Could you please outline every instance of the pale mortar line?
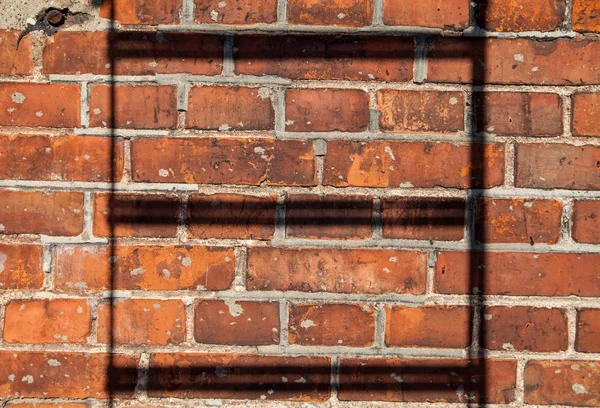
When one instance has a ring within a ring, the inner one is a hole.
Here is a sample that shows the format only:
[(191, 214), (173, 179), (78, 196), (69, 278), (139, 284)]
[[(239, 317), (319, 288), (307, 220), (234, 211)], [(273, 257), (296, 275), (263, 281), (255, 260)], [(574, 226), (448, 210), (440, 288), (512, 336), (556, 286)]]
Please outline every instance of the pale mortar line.
[[(122, 141), (123, 145), (123, 170), (122, 179), (119, 181), (122, 183), (127, 184), (131, 183), (132, 179), (132, 171), (131, 148), (131, 140), (126, 138)], [(111, 190), (113, 190), (113, 183), (111, 183)]]
[(564, 19), (562, 25), (562, 29), (567, 32), (573, 32), (572, 27), (572, 20), (573, 4), (573, 0), (566, 0), (565, 4), (565, 8)]
[(434, 294), (434, 289), (435, 267), (437, 262), (438, 252), (437, 250), (428, 250), (427, 264), (426, 287), (425, 294), (429, 296), (430, 295)]
[(373, 3), (373, 17), (372, 26), (375, 27), (383, 27), (384, 25), (384, 0), (374, 0)]
[(222, 75), (229, 77), (235, 75), (235, 63), (233, 47), (234, 47), (234, 37), (230, 35), (224, 36), (223, 50), (223, 54)]
[(328, 401), (331, 405), (333, 407), (337, 406), (338, 400), (338, 393), (340, 385), (340, 377), (339, 373), (340, 369), (340, 360), (339, 356), (335, 355), (331, 359), (331, 369), (330, 384), (331, 386), (330, 397)]
[(287, 0), (278, 0), (277, 3), (277, 22), (282, 24), (278, 26), (281, 27), (281, 25), (287, 25), (287, 19), (288, 5)]
[(576, 351), (575, 347), (577, 331), (577, 311), (574, 307), (569, 307), (566, 311), (567, 322), (568, 326), (568, 352), (574, 352)]
[(279, 302), (279, 317), (280, 339), (279, 346), (285, 348), (289, 346), (289, 303), (286, 298), (282, 298)]
[(231, 286), (234, 291), (240, 296), (246, 296), (238, 292), (246, 292), (247, 262), (247, 247), (243, 246), (237, 246), (234, 248), (235, 260), (235, 266), (234, 279)]
[(190, 90), (190, 86), (189, 82), (180, 79), (177, 83), (177, 111), (187, 111), (188, 109), (189, 94)]
[(505, 165), (504, 184), (506, 188), (514, 188), (515, 184), (515, 142), (509, 141), (505, 146)]
[[(81, 235), (81, 239), (85, 241), (93, 240), (93, 218), (94, 214), (93, 201), (93, 194), (89, 191), (84, 192), (83, 215), (84, 220), (83, 225), (83, 230)], [(52, 238), (48, 238), (49, 240)]]
[(527, 361), (520, 358), (517, 362), (516, 375), (515, 402), (518, 404), (524, 404), (525, 386), (524, 376), (525, 366)]
[(563, 115), (562, 114), (563, 124), (563, 133), (564, 137), (569, 138), (574, 137), (571, 130), (572, 126), (572, 95), (561, 95), (561, 99), (563, 107), (562, 111)]
[(190, 195), (188, 194), (184, 194), (180, 196), (180, 204), (178, 217), (177, 222), (177, 236), (178, 240), (182, 243), (188, 243), (189, 226), (188, 215), (188, 210)]
[(423, 84), (427, 80), (428, 62), (427, 55), (429, 44), (427, 38), (419, 36), (415, 38), (414, 54), (413, 77), (413, 82), (416, 84)]
[(186, 24), (194, 24), (194, 9), (195, 7), (194, 0), (183, 0), (181, 16), (181, 24), (185, 25)]
[(372, 218), (371, 222), (372, 228), (372, 239), (377, 240), (382, 239), (383, 233), (383, 216), (381, 204), (381, 201), (379, 197), (374, 197), (373, 200)]
[(195, 338), (195, 309), (196, 301), (193, 299), (187, 299), (187, 297), (184, 301), (185, 318), (186, 330), (186, 338), (185, 342), (189, 345), (196, 345)]
[(72, 130), (74, 135), (107, 136), (142, 136), (149, 137), (153, 136), (158, 137), (162, 137), (169, 136), (170, 131), (166, 130), (148, 129), (144, 130), (130, 129), (123, 129), (101, 128), (76, 128)]
[(279, 137), (279, 134), (285, 132), (286, 122), (286, 96), (285, 89), (281, 87), (274, 89), (272, 97), (273, 99), (273, 104), (275, 112), (275, 122), (274, 126), (275, 132), (276, 137)]
[(376, 316), (375, 335), (375, 339), (373, 347), (377, 348), (381, 348), (385, 347), (385, 341), (386, 319), (386, 305), (381, 303), (375, 304)]
[(379, 127), (380, 113), (378, 107), (375, 91), (371, 90), (369, 92), (369, 121), (368, 128), (369, 132), (374, 133), (379, 133)]
[(148, 384), (150, 364), (150, 353), (142, 352), (139, 360), (137, 374), (137, 382), (134, 389), (134, 396), (141, 402), (145, 402), (147, 399)]
[(275, 230), (273, 236), (273, 240), (285, 240), (287, 235), (286, 228), (286, 208), (287, 194), (283, 193), (277, 195), (276, 210)]
[(89, 102), (88, 87), (88, 83), (84, 81), (80, 83), (80, 120), (82, 128), (87, 128), (89, 125)]
[(561, 220), (561, 231), (560, 242), (567, 244), (576, 244), (571, 235), (572, 231), (572, 227), (573, 207), (574, 203), (572, 199), (567, 198), (562, 200), (563, 204), (563, 208)]
[[(53, 245), (44, 245), (43, 247), (42, 262), (42, 270), (47, 274), (51, 272), (53, 268), (53, 253), (54, 249)], [(52, 288), (52, 286), (49, 286), (43, 285), (43, 287), (47, 287)]]

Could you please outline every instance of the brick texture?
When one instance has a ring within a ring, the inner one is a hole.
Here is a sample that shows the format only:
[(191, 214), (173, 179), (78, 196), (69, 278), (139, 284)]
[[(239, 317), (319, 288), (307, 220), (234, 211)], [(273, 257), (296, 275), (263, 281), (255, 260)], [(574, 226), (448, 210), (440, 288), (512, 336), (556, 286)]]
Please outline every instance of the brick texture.
[(530, 0), (520, 1), (512, 0), (508, 1), (496, 0), (487, 0), (479, 9), (479, 25), (490, 31), (507, 31), (511, 32), (530, 31), (552, 31), (558, 28), (563, 21), (566, 5), (566, 0)]
[(401, 0), (389, 0), (384, 2), (384, 24), (389, 25), (419, 26), (423, 27), (442, 28), (452, 30), (461, 30), (468, 27), (469, 19), (469, 2), (464, 0), (453, 0), (440, 2), (436, 0), (426, 0), (418, 2), (408, 2)]
[(593, 243), (598, 243), (600, 240), (600, 201), (576, 201), (573, 206), (572, 229), (572, 235), (574, 240), (578, 242)]
[(34, 65), (32, 57), (32, 43), (30, 37), (24, 37), (21, 42), (17, 51), (16, 46), (17, 40), (20, 33), (15, 30), (0, 30), (0, 50), (5, 57), (0, 63), (0, 74), (4, 75), (19, 76), (28, 76), (33, 74)]
[(600, 4), (593, 0), (574, 0), (572, 7), (572, 26), (574, 30), (584, 32), (600, 32), (600, 24), (598, 20), (600, 13)]
[(371, 0), (333, 0), (330, 2), (323, 2), (319, 0), (289, 0), (288, 5), (288, 19), (291, 24), (310, 25), (350, 26), (355, 27), (370, 25), (372, 21), (373, 13), (373, 5)]

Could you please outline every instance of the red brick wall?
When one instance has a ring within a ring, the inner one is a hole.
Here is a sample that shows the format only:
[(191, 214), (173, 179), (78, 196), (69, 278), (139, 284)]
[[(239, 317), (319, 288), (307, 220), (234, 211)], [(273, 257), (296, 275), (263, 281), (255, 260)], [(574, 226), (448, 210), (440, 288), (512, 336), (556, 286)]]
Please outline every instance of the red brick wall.
[[(0, 323), (0, 400), (12, 407), (101, 407), (110, 399), (116, 406), (194, 406), (247, 403), (251, 406), (305, 406), (373, 407), (381, 403), (468, 403), (600, 406), (600, 93), (600, 8), (595, 0), (488, 0), (475, 9), (468, 0), (224, 0), (121, 0), (102, 4), (95, 24), (73, 25), (49, 38), (34, 32), (15, 49), (18, 32), (0, 31)], [(108, 35), (109, 17), (114, 16), (118, 32)]]

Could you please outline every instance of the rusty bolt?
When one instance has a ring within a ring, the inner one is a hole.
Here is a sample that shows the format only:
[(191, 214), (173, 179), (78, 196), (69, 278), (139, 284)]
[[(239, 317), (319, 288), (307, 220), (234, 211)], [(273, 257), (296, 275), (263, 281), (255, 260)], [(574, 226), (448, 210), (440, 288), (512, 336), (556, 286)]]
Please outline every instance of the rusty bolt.
[(63, 24), (65, 20), (65, 16), (64, 15), (61, 11), (54, 9), (55, 10), (51, 10), (46, 13), (45, 19), (47, 23), (54, 27), (58, 27), (62, 25)]

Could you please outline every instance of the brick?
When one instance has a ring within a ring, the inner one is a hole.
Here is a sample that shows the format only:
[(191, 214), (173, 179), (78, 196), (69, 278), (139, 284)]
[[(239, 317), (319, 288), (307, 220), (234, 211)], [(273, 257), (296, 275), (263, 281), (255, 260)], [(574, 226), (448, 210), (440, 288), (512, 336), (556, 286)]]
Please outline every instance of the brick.
[(517, 144), (515, 148), (515, 183), (517, 187), (550, 189), (556, 188), (580, 190), (595, 190), (600, 189), (600, 147), (594, 146), (577, 146), (561, 144)]
[(140, 75), (186, 73), (198, 75), (219, 75), (222, 70), (223, 42), (221, 37), (202, 34), (192, 34), (156, 32), (116, 32), (112, 34), (100, 31), (59, 31), (53, 36), (46, 39), (43, 51), (43, 72), (49, 74), (84, 74), (89, 73), (107, 75)]
[(484, 308), (484, 320), (481, 325), (483, 343), (485, 348), (493, 350), (522, 351), (545, 352), (563, 351), (567, 349), (568, 341), (568, 334), (567, 319), (564, 311), (557, 309), (551, 309), (531, 307), (508, 307), (499, 306)]
[(314, 239), (336, 239), (357, 240), (370, 238), (372, 234), (373, 200), (370, 196), (294, 194), (289, 196), (286, 206), (286, 232), (288, 237), (294, 237)]
[(528, 243), (532, 245), (536, 243), (557, 244), (560, 238), (561, 231), (562, 205), (559, 201), (554, 200), (530, 199), (481, 199), (477, 201), (476, 232), (477, 240), (481, 242), (504, 243)]
[(279, 316), (279, 304), (275, 302), (202, 300), (195, 306), (194, 331), (195, 340), (200, 343), (249, 346), (254, 345), (261, 345), (278, 344), (280, 339)]
[(425, 0), (417, 2), (400, 0), (386, 0), (384, 4), (384, 24), (389, 25), (418, 26), (436, 28), (442, 28), (448, 30), (461, 30), (467, 28), (469, 24), (469, 0), (451, 0), (445, 1), (429, 0)]
[(174, 24), (179, 21), (179, 17), (182, 7), (182, 0), (130, 0), (126, 1), (111, 0), (102, 2), (99, 13), (99, 17), (116, 20), (118, 23), (127, 25), (132, 24), (148, 25), (169, 24)]
[(114, 138), (90, 136), (63, 136), (51, 137), (44, 135), (0, 135), (0, 155), (3, 159), (0, 163), (0, 179), (63, 181), (86, 181), (93, 182), (100, 181), (121, 180), (123, 172), (123, 140), (119, 138)]
[(103, 353), (2, 351), (0, 355), (0, 378), (4, 379), (0, 385), (0, 397), (76, 398), (87, 398), (132, 397), (137, 380), (137, 366), (139, 359), (139, 355), (107, 354)]
[(331, 131), (358, 132), (367, 130), (369, 123), (369, 97), (366, 92), (359, 90), (335, 89), (291, 89), (286, 92), (286, 130), (293, 132), (322, 132)]
[(57, 404), (49, 403), (9, 403), (6, 407), (15, 408), (89, 408), (89, 404), (69, 403), (61, 403)]
[(563, 133), (562, 114), (562, 101), (557, 94), (543, 93), (525, 93), (489, 92), (484, 94), (478, 93), (475, 97), (475, 102), (477, 118), (477, 131), (486, 132), (497, 135), (522, 136), (559, 136)]
[(594, 0), (573, 0), (572, 7), (572, 26), (573, 30), (583, 32), (600, 32), (600, 4)]
[(177, 111), (176, 90), (174, 86), (131, 85), (108, 86), (102, 85), (91, 86), (90, 95), (90, 106), (89, 121), (90, 127), (146, 128), (155, 129), (174, 128), (177, 122)]
[[(600, 41), (585, 39), (561, 39), (549, 41), (542, 41), (523, 39), (471, 39), (438, 39), (431, 45), (428, 63), (427, 81), (434, 82), (470, 83), (505, 84), (564, 85), (600, 84), (600, 72), (596, 68), (600, 63)], [(485, 61), (485, 66), (481, 66), (481, 61)]]
[[(323, 184), (339, 187), (353, 186), (358, 187), (452, 187), (456, 188), (489, 187), (502, 185), (504, 181), (504, 147), (500, 144), (481, 144), (432, 142), (372, 141), (367, 142), (335, 140), (329, 142), (324, 165)], [(473, 157), (478, 158), (474, 164)]]
[(241, 25), (263, 23), (273, 23), (277, 21), (277, 0), (233, 0), (225, 2), (217, 0), (194, 0), (194, 21), (197, 23), (212, 23)]
[(315, 292), (358, 293), (374, 294), (399, 293), (423, 294), (425, 290), (426, 256), (425, 252), (409, 251), (354, 249), (286, 249), (251, 247), (248, 252), (248, 290), (269, 290)]
[(600, 113), (600, 94), (588, 93), (579, 93), (572, 96), (572, 133), (576, 136), (600, 136), (600, 124), (599, 126), (596, 119)]
[(264, 356), (245, 354), (198, 354), (182, 353), (180, 354), (153, 354), (150, 360), (148, 393), (150, 397), (169, 397), (266, 400), (325, 401), (330, 395), (331, 358), (327, 357), (318, 357)]
[(469, 308), (461, 306), (433, 306), (417, 307), (393, 306), (386, 309), (385, 343), (389, 347), (424, 347), (447, 348), (467, 348), (470, 343), (471, 314)]
[(117, 244), (111, 247), (107, 245), (65, 246), (58, 247), (55, 256), (55, 288), (61, 291), (76, 292), (95, 290), (224, 290), (229, 288), (234, 278), (235, 260), (233, 248), (173, 245), (151, 246), (136, 246)]
[(216, 86), (196, 86), (191, 89), (189, 96), (189, 104), (186, 119), (186, 127), (200, 129), (239, 130), (274, 130), (274, 110), (269, 90), (265, 88), (232, 87)]
[(80, 94), (79, 85), (73, 84), (50, 84), (6, 82), (0, 84), (0, 125), (7, 126), (47, 127), (60, 128), (71, 128), (80, 126)]
[(566, 0), (511, 0), (507, 1), (499, 0), (488, 0), (479, 7), (478, 22), (479, 26), (489, 31), (507, 31), (511, 32), (534, 31), (552, 31), (557, 29), (561, 26), (565, 12), (566, 4)]
[(33, 75), (34, 65), (32, 55), (32, 41), (30, 36), (23, 37), (19, 45), (19, 50), (16, 49), (17, 40), (19, 36), (20, 32), (16, 30), (0, 30), (0, 52), (4, 57), (0, 62), (0, 75), (28, 76)]
[(74, 236), (79, 235), (83, 229), (83, 193), (77, 192), (65, 192), (57, 191), (53, 192), (31, 191), (1, 190), (0, 195), (3, 199), (0, 214), (0, 222), (3, 234), (34, 234)]
[(217, 194), (213, 195), (191, 195), (189, 201), (189, 214), (188, 221), (190, 225), (189, 236), (193, 238), (228, 238), (251, 239), (271, 239), (275, 231), (276, 205), (276, 196), (251, 196), (235, 194)]
[(0, 286), (4, 289), (40, 289), (43, 283), (42, 256), (42, 246), (38, 245), (20, 244), (10, 244), (0, 244)]
[(317, 0), (289, 0), (287, 7), (288, 23), (293, 24), (308, 25), (343, 26), (358, 27), (371, 25), (373, 17), (373, 5), (371, 0), (335, 0), (324, 2)]
[(600, 352), (600, 309), (582, 309), (577, 311), (577, 328), (575, 344), (576, 351), (597, 353)]
[(525, 403), (539, 405), (559, 404), (581, 406), (600, 406), (600, 367), (597, 362), (579, 361), (563, 361), (531, 361), (527, 362), (524, 373)]
[(490, 295), (545, 296), (600, 296), (600, 288), (597, 277), (600, 272), (600, 255), (594, 254), (494, 252), (481, 253), (475, 252), (470, 255), (466, 252), (443, 251), (439, 254), (435, 269), (434, 292), (448, 294), (454, 293), (466, 294), (471, 293), (471, 287), (477, 292)]
[(186, 321), (183, 302), (179, 300), (135, 299), (117, 299), (112, 306), (112, 312), (109, 303), (98, 306), (98, 341), (103, 343), (118, 344), (175, 345), (185, 341)]
[(600, 201), (575, 201), (573, 205), (572, 226), (572, 236), (575, 241), (586, 243), (600, 243)]
[(177, 197), (164, 194), (136, 194), (120, 193), (114, 194), (98, 193), (94, 195), (93, 234), (97, 236), (106, 237), (110, 236), (115, 237), (176, 237), (180, 207), (180, 203)]
[(464, 239), (465, 229), (466, 203), (464, 199), (460, 198), (418, 197), (382, 197), (381, 202), (381, 209), (383, 218), (382, 233), (384, 238), (453, 241), (458, 241)]
[(375, 310), (372, 306), (364, 304), (291, 304), (289, 308), (289, 344), (320, 346), (334, 346), (367, 347), (373, 345), (375, 334)]
[(404, 82), (412, 80), (413, 72), (414, 42), (411, 38), (375, 36), (344, 36), (340, 37), (307, 35), (279, 36), (264, 36), (250, 35), (237, 37), (235, 41), (234, 56), (236, 60), (235, 72), (240, 74), (259, 75), (271, 75), (294, 79), (331, 80), (346, 80), (365, 81), (374, 80), (394, 82)]
[(399, 358), (341, 358), (340, 363), (338, 398), (343, 401), (353, 400), (364, 401), (435, 402), (465, 403), (473, 401), (504, 404), (515, 402), (516, 380), (516, 361), (508, 360), (486, 360), (485, 363), (464, 359), (421, 359)]

